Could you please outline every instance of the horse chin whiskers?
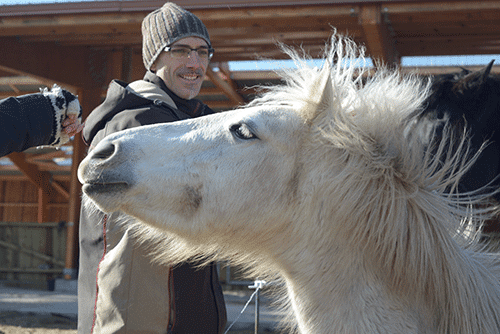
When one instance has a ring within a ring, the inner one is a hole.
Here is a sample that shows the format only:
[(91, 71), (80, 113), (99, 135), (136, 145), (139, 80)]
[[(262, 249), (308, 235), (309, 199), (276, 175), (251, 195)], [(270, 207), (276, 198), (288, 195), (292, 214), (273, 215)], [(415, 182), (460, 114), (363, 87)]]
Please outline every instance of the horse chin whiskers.
[(82, 192), (85, 196), (84, 195), (85, 202), (92, 202), (96, 206), (102, 211), (107, 212), (115, 211), (119, 202), (129, 190), (131, 186), (128, 182), (111, 182), (107, 183), (103, 182), (97, 182), (95, 183), (89, 182), (83, 184), (82, 188)]
[(112, 194), (116, 193), (120, 193), (125, 191), (131, 186), (126, 182), (115, 182), (111, 183), (88, 183), (84, 184), (82, 188), (84, 192), (91, 196), (94, 194), (110, 193)]

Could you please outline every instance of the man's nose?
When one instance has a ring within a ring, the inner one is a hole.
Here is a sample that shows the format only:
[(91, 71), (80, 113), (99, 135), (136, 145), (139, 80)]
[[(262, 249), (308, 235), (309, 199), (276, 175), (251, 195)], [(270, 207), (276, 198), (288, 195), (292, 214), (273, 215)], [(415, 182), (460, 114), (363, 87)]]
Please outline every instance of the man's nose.
[(190, 67), (201, 67), (202, 65), (202, 60), (196, 51), (192, 50), (191, 51), (188, 56), (187, 66)]

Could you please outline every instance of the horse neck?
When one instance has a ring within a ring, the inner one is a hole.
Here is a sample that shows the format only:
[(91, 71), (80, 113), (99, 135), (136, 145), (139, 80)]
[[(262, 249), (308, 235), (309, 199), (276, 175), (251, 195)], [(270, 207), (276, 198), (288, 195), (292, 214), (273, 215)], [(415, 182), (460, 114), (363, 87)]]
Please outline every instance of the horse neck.
[[(327, 245), (316, 245), (305, 249), (298, 245), (294, 248), (295, 254), (290, 257), (295, 259), (283, 274), (288, 292), (290, 310), (294, 315), (299, 330), (301, 334), (336, 333), (413, 333), (406, 328), (430, 328), (433, 315), (430, 309), (425, 309), (420, 302), (418, 306), (412, 305), (416, 300), (405, 299), (391, 292), (378, 269), (370, 263), (362, 253), (339, 240)], [(387, 319), (387, 323), (378, 323), (378, 319)], [(330, 252), (322, 251), (326, 249)]]
[[(294, 313), (300, 333), (467, 333), (476, 332), (498, 334), (500, 322), (496, 310), (500, 304), (500, 286), (490, 269), (499, 263), (485, 261), (475, 253), (462, 250), (449, 238), (453, 246), (439, 249), (420, 249), (424, 251), (442, 253), (433, 255), (439, 259), (442, 270), (431, 270), (427, 277), (421, 276), (422, 282), (415, 278), (411, 270), (395, 274), (386, 259), (376, 258), (385, 256), (374, 247), (366, 247), (347, 238), (341, 237), (309, 234), (303, 230), (296, 233), (301, 236), (288, 251), (282, 250), (273, 253), (285, 255), (280, 260), (290, 300), (290, 310)], [(314, 223), (319, 226), (329, 224), (323, 221)], [(337, 223), (346, 226), (354, 222)]]

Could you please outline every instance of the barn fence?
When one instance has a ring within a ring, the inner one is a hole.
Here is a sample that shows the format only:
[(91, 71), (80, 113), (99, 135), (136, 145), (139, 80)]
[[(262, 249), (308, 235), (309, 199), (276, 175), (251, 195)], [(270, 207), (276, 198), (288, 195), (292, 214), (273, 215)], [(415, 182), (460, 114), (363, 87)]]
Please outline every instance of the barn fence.
[(59, 222), (35, 223), (21, 222), (0, 222), (0, 280), (19, 286), (26, 287), (34, 287), (54, 290), (55, 279), (62, 276), (65, 265), (64, 261), (66, 249), (66, 222)]

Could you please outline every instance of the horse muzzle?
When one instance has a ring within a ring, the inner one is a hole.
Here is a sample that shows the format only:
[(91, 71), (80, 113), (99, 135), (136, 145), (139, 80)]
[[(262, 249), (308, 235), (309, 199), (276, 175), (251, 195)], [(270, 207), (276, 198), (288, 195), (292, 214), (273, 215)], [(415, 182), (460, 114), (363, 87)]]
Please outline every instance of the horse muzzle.
[(126, 192), (133, 185), (130, 158), (130, 154), (127, 154), (127, 150), (123, 150), (124, 145), (117, 141), (113, 142), (105, 139), (97, 145), (81, 163), (78, 169), (78, 177), (83, 186), (82, 187), (83, 192), (89, 197), (98, 203), (102, 197), (113, 196)]

